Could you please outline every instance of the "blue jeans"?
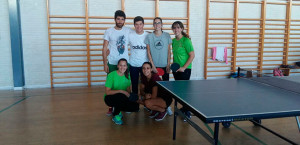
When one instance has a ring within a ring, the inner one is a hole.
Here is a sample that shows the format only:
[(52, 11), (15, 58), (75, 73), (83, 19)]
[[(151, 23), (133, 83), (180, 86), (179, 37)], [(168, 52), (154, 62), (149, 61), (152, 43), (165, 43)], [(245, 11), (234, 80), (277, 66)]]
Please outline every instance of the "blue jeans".
[(138, 67), (130, 66), (129, 71), (130, 69), (130, 74), (132, 86), (132, 93), (138, 94), (138, 90), (139, 76), (142, 75), (142, 67)]

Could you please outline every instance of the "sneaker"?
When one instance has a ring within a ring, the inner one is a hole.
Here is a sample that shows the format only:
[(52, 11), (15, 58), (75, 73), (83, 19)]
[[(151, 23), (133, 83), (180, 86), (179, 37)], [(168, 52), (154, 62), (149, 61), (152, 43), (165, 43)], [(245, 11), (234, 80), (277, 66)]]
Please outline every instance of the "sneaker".
[(113, 112), (113, 108), (111, 107), (109, 107), (108, 112), (105, 114), (108, 116), (112, 116)]
[(155, 118), (156, 121), (160, 121), (164, 119), (167, 114), (167, 111), (163, 111), (165, 112), (160, 112)]
[(144, 109), (149, 112), (152, 110), (148, 109), (145, 105), (144, 108)]
[(123, 116), (121, 112), (118, 114), (120, 117), (121, 118), (123, 118)]
[(167, 109), (167, 114), (171, 116), (173, 113), (171, 108), (170, 105)]
[(122, 117), (119, 115), (115, 115), (112, 119), (113, 122), (118, 125), (122, 125), (123, 124)]
[(159, 113), (160, 112), (156, 111), (153, 110), (151, 114), (148, 116), (151, 118), (155, 118)]
[[(184, 113), (188, 119), (191, 119), (191, 112), (189, 111), (188, 111), (184, 112)], [(185, 122), (186, 122), (186, 119), (182, 120)]]

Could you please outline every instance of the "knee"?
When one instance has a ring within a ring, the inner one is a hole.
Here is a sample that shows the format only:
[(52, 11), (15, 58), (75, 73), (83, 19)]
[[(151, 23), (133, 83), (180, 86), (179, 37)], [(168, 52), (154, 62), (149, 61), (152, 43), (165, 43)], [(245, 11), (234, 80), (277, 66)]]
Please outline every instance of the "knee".
[(150, 100), (146, 100), (145, 103), (145, 105), (147, 108), (151, 108), (152, 104)]

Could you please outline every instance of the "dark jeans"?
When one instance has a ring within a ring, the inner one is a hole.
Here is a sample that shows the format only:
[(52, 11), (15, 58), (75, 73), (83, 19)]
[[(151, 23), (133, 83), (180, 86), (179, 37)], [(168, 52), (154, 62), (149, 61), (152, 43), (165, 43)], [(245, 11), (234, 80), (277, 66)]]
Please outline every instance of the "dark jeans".
[(104, 100), (107, 106), (108, 105), (110, 107), (114, 107), (113, 116), (117, 115), (121, 112), (119, 111), (134, 112), (135, 112), (139, 110), (139, 105), (138, 103), (129, 101), (129, 99), (125, 94), (121, 93), (116, 93), (118, 94), (111, 95), (107, 95)]
[(183, 72), (173, 72), (174, 79), (177, 80), (189, 80), (191, 75), (191, 69), (185, 69), (185, 71)]
[(163, 69), (165, 73), (164, 74), (162, 77), (162, 80), (165, 81), (169, 81), (169, 73), (166, 72), (166, 67), (156, 67), (159, 68)]
[(138, 90), (139, 76), (142, 75), (142, 67), (136, 67), (130, 66), (129, 71), (130, 69), (130, 74), (132, 86), (132, 92), (136, 94), (138, 94)]
[[(174, 79), (177, 80), (189, 80), (191, 75), (191, 69), (185, 69), (185, 71), (183, 72), (173, 72)], [(182, 107), (181, 110), (185, 112), (188, 111), (187, 107)]]

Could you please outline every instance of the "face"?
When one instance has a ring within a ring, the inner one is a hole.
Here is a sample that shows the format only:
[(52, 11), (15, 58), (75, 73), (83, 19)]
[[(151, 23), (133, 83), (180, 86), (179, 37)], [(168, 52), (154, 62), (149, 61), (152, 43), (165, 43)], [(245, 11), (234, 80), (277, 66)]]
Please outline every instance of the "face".
[(115, 19), (116, 26), (119, 28), (122, 28), (123, 27), (125, 22), (125, 18), (120, 16), (116, 16), (118, 17)]
[(142, 21), (137, 21), (137, 23), (136, 21), (134, 25), (136, 33), (140, 33), (144, 31), (143, 30), (144, 25)]
[(118, 65), (117, 64), (118, 70), (120, 73), (125, 73), (125, 72), (127, 69), (127, 62), (125, 61), (120, 61)]
[(162, 21), (161, 23), (160, 19), (155, 19), (153, 25), (155, 30), (157, 31), (161, 31), (162, 27)]
[(172, 29), (176, 37), (177, 36), (181, 36), (182, 34), (183, 29), (178, 25), (180, 24), (176, 24)]
[(142, 71), (145, 76), (147, 77), (151, 76), (151, 73), (152, 69), (150, 65), (148, 64), (144, 64), (142, 67)]

